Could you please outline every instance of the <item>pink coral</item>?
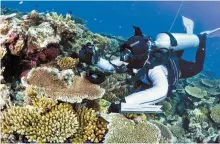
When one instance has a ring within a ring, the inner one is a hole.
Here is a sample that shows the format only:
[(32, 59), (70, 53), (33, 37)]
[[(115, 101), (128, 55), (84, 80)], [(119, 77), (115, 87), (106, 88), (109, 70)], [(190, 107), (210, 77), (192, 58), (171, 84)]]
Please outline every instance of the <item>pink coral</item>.
[(59, 54), (59, 48), (58, 50), (57, 46), (53, 45), (49, 45), (47, 49), (43, 50), (43, 52), (46, 56), (47, 60), (49, 60), (50, 61), (55, 59)]

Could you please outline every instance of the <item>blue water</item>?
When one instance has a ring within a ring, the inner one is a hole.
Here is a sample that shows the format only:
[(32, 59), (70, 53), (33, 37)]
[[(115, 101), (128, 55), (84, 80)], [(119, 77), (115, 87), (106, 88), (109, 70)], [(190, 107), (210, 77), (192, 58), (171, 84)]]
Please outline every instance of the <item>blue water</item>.
[[(9, 2), (3, 1), (1, 6), (6, 6), (10, 8), (14, 8), (20, 11), (29, 12), (34, 9), (40, 12), (54, 11), (58, 13), (66, 14), (66, 13), (71, 11), (72, 15), (75, 15), (82, 18), (86, 21), (86, 26), (92, 31), (96, 33), (107, 33), (126, 37), (130, 37), (133, 33), (132, 25), (139, 26), (142, 30), (144, 34), (154, 37), (160, 32), (168, 31), (173, 21), (181, 3), (182, 2), (136, 2), (132, 1), (128, 2), (27, 2), (23, 2), (23, 4), (19, 4), (19, 2)], [(183, 5), (171, 31), (172, 32), (183, 32), (183, 28), (181, 16), (185, 16), (190, 18), (194, 20), (195, 24), (194, 32), (198, 33), (202, 31), (216, 28), (220, 26), (220, 2), (183, 2)], [(219, 70), (220, 62), (219, 58), (220, 50), (220, 38), (209, 38), (207, 42), (207, 51), (206, 55), (205, 68), (209, 69), (219, 75)], [(194, 62), (196, 49), (188, 51), (185, 52), (183, 58)]]

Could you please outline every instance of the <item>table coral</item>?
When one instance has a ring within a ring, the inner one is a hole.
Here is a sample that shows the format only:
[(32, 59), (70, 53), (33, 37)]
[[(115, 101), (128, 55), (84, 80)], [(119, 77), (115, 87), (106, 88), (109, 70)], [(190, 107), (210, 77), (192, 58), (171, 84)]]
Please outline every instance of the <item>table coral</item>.
[(108, 127), (107, 125), (108, 131), (108, 133), (106, 134), (104, 142), (107, 143), (159, 143), (161, 137), (161, 133), (159, 128), (155, 125), (151, 123), (146, 121), (135, 124), (132, 120), (127, 119), (123, 116), (117, 113), (111, 113), (109, 114), (102, 114), (101, 116), (109, 122)]
[(211, 110), (211, 114), (210, 115), (213, 121), (217, 123), (220, 123), (220, 104), (218, 104), (214, 106)]
[(186, 85), (185, 90), (190, 96), (201, 99), (202, 98), (206, 96), (207, 96), (207, 92), (202, 90), (201, 89), (196, 87), (187, 86)]
[(91, 100), (97, 99), (102, 97), (104, 95), (105, 91), (104, 89), (100, 88), (100, 86), (93, 84), (86, 79), (85, 76), (85, 72), (84, 74), (83, 72), (81, 76), (74, 76), (72, 81), (72, 85), (67, 86), (63, 80), (59, 77), (59, 70), (55, 69), (43, 68), (37, 68), (31, 70), (27, 77), (27, 81), (28, 85), (31, 85), (43, 88), (45, 93), (45, 97), (54, 98), (52, 99), (68, 102), (74, 103), (76, 102), (80, 102), (85, 98)]

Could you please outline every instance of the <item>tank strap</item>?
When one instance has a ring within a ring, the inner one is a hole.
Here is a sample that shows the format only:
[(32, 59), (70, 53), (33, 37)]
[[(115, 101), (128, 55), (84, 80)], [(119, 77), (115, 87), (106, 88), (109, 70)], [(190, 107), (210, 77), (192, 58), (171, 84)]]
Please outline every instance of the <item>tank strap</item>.
[(177, 41), (173, 35), (171, 33), (167, 32), (163, 32), (161, 33), (165, 33), (170, 37), (171, 45), (172, 46), (177, 46), (178, 45)]

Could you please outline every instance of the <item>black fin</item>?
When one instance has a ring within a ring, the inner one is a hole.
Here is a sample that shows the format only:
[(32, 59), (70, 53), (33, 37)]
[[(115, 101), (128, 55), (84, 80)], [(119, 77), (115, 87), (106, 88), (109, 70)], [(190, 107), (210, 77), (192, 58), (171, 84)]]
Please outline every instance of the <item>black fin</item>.
[(181, 58), (184, 52), (184, 50), (180, 50), (182, 51), (177, 51), (176, 54), (178, 58)]
[(139, 27), (133, 26), (133, 27), (135, 31), (134, 37), (135, 36), (139, 36), (143, 37), (143, 35), (141, 29)]

